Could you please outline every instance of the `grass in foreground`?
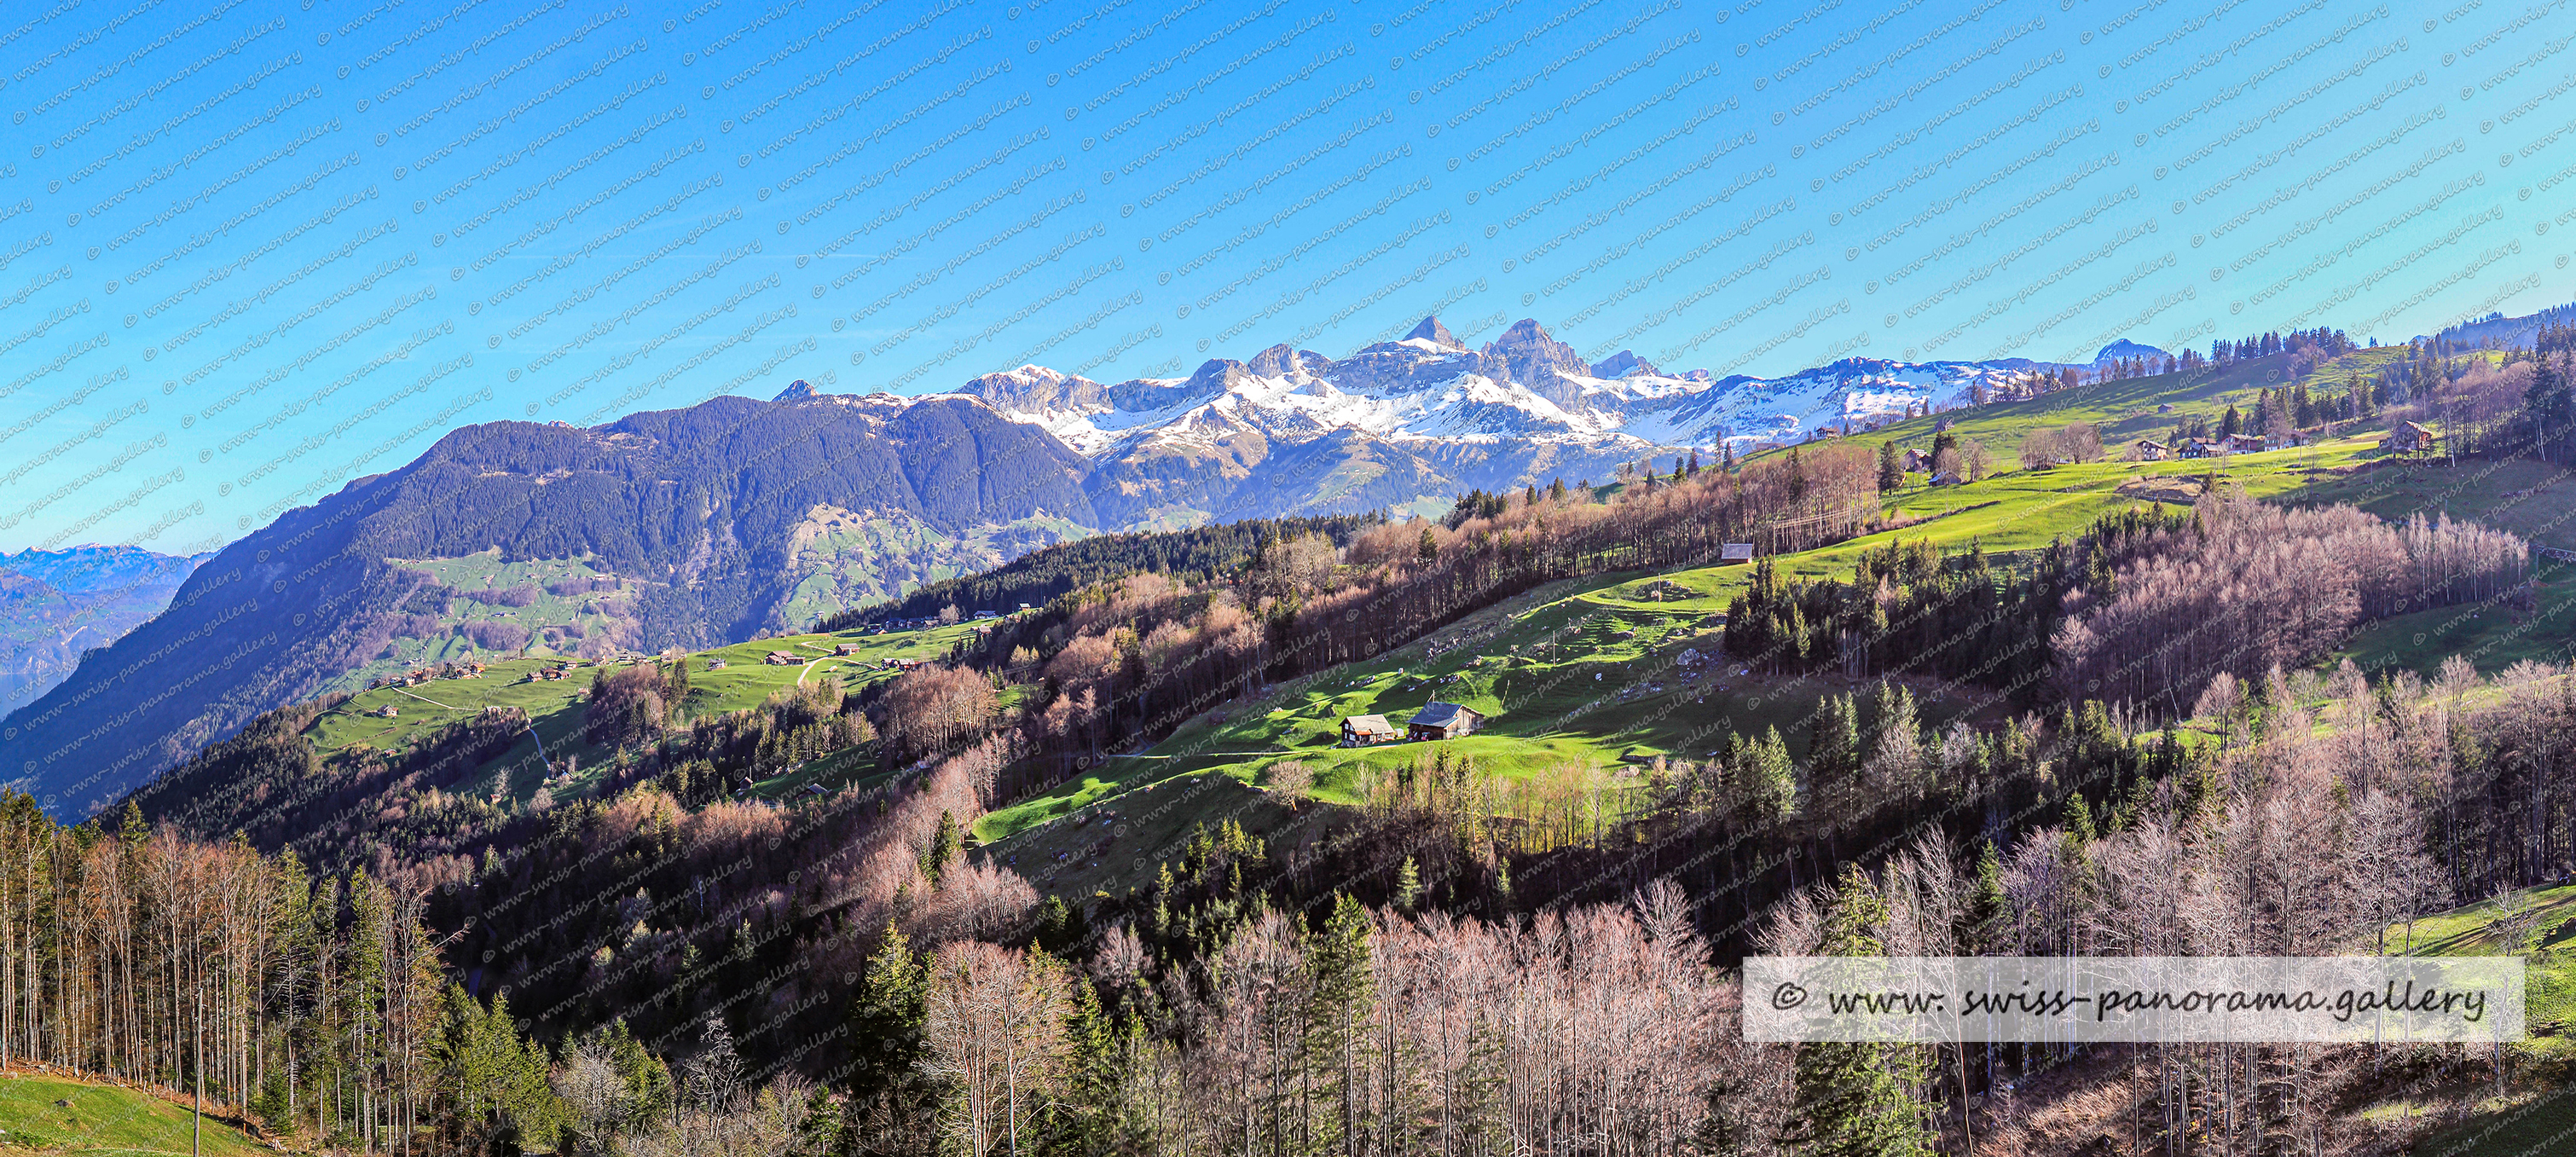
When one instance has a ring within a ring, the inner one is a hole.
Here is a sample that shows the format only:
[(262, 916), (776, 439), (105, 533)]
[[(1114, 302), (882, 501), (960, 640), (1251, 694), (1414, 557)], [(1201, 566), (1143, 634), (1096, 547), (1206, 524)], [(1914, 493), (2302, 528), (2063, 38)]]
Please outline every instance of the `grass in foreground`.
[[(2534, 905), (2537, 913), (2531, 942), (2526, 947), (2526, 1019), (2531, 1038), (2509, 1049), (2510, 1065), (2517, 1071), (2562, 1071), (2576, 1056), (2576, 1043), (2568, 1035), (2576, 1026), (2576, 883), (2521, 890), (2507, 897), (2470, 904), (2417, 919), (2412, 929), (2415, 954), (2436, 956), (2491, 955), (2501, 950), (2494, 923), (2506, 902)], [(2535, 1088), (2526, 1083), (2498, 1094), (2490, 1087), (2452, 1090), (2462, 1097), (2478, 1098), (2478, 1112), (2464, 1123), (2438, 1131), (2412, 1151), (2454, 1157), (2516, 1157), (2565, 1151), (2569, 1130), (2576, 1129), (2576, 1088), (2545, 1085)], [(2365, 1114), (2393, 1115), (2407, 1111), (2404, 1102), (2394, 1102), (2366, 1109)], [(2390, 927), (2387, 940), (2392, 950), (2402, 947), (2408, 929), (2402, 924)]]
[[(142, 1154), (189, 1154), (192, 1150), (192, 1123), (189, 1108), (137, 1090), (43, 1075), (13, 1072), (0, 1076), (0, 1152), (38, 1152), (80, 1155)], [(214, 1157), (247, 1157), (277, 1153), (276, 1149), (227, 1124), (210, 1117), (203, 1122), (203, 1152)]]

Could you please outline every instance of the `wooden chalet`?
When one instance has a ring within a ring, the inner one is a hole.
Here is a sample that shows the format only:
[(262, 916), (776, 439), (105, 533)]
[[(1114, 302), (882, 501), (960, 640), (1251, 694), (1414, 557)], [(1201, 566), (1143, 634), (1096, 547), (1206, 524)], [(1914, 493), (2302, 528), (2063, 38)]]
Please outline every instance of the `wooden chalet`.
[(2213, 452), (2212, 446), (2207, 441), (2196, 438), (2186, 438), (2175, 444), (2173, 451), (2175, 457), (2185, 459), (2196, 459), (2210, 457)]
[(1407, 721), (1407, 738), (1418, 741), (1458, 738), (1474, 733), (1484, 720), (1482, 716), (1462, 705), (1435, 701), (1428, 704)]
[(2142, 438), (2133, 443), (2140, 461), (2163, 461), (2172, 455), (2172, 448), (2168, 444), (2151, 439)]
[(1341, 727), (1341, 745), (1346, 747), (1370, 745), (1391, 742), (1399, 738), (1396, 731), (1382, 713), (1344, 717)]
[(2264, 451), (2272, 447), (2263, 436), (2259, 435), (2241, 433), (2228, 437), (2228, 448), (2231, 453), (2251, 453)]
[(763, 660), (764, 665), (779, 666), (792, 666), (799, 665), (800, 661), (798, 656), (788, 651), (782, 650), (772, 650), (764, 655)]
[(2432, 429), (2408, 420), (2388, 432), (2380, 442), (2380, 450), (2401, 453), (2419, 453), (2432, 451), (2439, 437)]

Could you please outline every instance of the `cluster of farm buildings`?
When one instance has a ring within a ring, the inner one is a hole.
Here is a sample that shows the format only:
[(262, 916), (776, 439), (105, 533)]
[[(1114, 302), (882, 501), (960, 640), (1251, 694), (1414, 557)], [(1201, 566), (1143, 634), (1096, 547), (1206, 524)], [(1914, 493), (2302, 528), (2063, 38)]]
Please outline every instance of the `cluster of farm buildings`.
[[(1460, 704), (1433, 701), (1408, 719), (1401, 738), (1412, 741), (1430, 741), (1463, 737), (1472, 734), (1482, 726), (1487, 717)], [(1393, 724), (1382, 714), (1345, 716), (1341, 724), (1341, 746), (1364, 746), (1398, 741), (1399, 736)]]

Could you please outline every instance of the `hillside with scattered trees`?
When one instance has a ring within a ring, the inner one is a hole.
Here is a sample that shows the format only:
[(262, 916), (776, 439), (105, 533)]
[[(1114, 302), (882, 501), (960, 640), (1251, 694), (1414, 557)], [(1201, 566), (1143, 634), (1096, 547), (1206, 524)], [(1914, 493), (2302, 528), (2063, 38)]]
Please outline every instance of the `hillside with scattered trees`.
[[(663, 655), (324, 697), (261, 715), (98, 817), (65, 827), (16, 794), (0, 820), (0, 1037), (12, 1059), (184, 1092), (288, 1145), (372, 1151), (627, 1153), (1680, 1153), (2059, 1152), (2070, 1135), (2122, 1138), (2131, 1150), (2385, 1152), (2470, 1118), (2480, 1101), (2416, 1090), (2475, 1086), (2515, 1100), (2564, 1077), (2560, 880), (2576, 833), (2576, 676), (2546, 662), (2453, 657), (2433, 671), (2354, 661), (2356, 635), (2428, 612), (2544, 634), (2554, 567), (2523, 538), (2461, 517), (2384, 518), (2347, 505), (2278, 503), (2316, 469), (2237, 461), (2186, 508), (2125, 499), (2137, 463), (2047, 463), (1935, 489), (1856, 438), (1716, 465), (1637, 463), (1618, 484), (1467, 494), (1444, 519), (1347, 518), (1084, 540), (742, 651)], [(2077, 1053), (2038, 1047), (1745, 1043), (1734, 966), (1747, 954), (2391, 954), (2527, 952), (2541, 1039), (2502, 1051), (2170, 1044)], [(1561, 712), (1458, 743), (1237, 750), (1304, 693), (1462, 695), (1483, 687)], [(2371, 362), (2410, 393), (2367, 392), (2373, 405), (2428, 406), (2514, 374), (2525, 391), (2462, 454), (2552, 453), (2547, 360), (2425, 351)], [(2346, 472), (2451, 469), (2342, 439)], [(2195, 363), (2285, 356), (2262, 337)], [(1503, 643), (1510, 622), (1547, 623), (1538, 646)], [(1760, 543), (1752, 566), (1718, 564), (1724, 543)], [(896, 626), (957, 606), (958, 626)]]

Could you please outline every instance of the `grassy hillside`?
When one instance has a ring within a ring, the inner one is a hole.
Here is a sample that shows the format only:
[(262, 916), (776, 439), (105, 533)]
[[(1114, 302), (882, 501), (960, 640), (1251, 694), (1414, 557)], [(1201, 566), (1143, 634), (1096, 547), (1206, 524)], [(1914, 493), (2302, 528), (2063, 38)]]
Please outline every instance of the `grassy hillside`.
[[(548, 764), (561, 769), (571, 759), (573, 776), (548, 783), (512, 782), (507, 794), (524, 802), (542, 785), (557, 799), (576, 798), (598, 787), (601, 768), (614, 753), (582, 741), (584, 698), (594, 680), (623, 664), (614, 660), (589, 662), (532, 656), (490, 663), (479, 677), (436, 678), (420, 684), (387, 686), (363, 691), (316, 719), (309, 734), (326, 758), (360, 744), (389, 750), (417, 743), (444, 726), (494, 706), (526, 711), (536, 736), (498, 758), (497, 766), (529, 761), (541, 740)], [(945, 656), (953, 643), (973, 635), (972, 623), (907, 632), (806, 634), (752, 641), (693, 654), (689, 661), (691, 690), (683, 710), (692, 716), (744, 709), (796, 684), (837, 677), (849, 688), (894, 676), (880, 664), (890, 657), (923, 660)], [(763, 795), (799, 789), (833, 768), (808, 768), (759, 786)], [(775, 650), (789, 651), (804, 661), (790, 666), (768, 666), (763, 657)], [(473, 784), (475, 794), (488, 794), (495, 785), (488, 772)], [(572, 664), (562, 679), (542, 680), (539, 671)], [(831, 653), (843, 643), (858, 649), (845, 657)], [(390, 718), (378, 714), (389, 706), (397, 712)]]
[[(1153, 866), (1101, 857), (1122, 843), (1169, 838), (1209, 815), (1235, 819), (1269, 839), (1307, 839), (1324, 819), (1320, 809), (1294, 810), (1264, 792), (1275, 764), (1294, 759), (1312, 769), (1311, 797), (1327, 803), (1357, 803), (1372, 782), (1427, 754), (1415, 743), (1347, 750), (1336, 745), (1341, 717), (1381, 713), (1398, 723), (1433, 699), (1464, 703), (1492, 718), (1485, 733), (1447, 745), (1510, 784), (1543, 777), (1580, 783), (1614, 814), (1643, 789), (1655, 757), (1702, 759), (1730, 733), (1774, 727), (1802, 755), (1808, 717), (1822, 696), (1866, 689), (1833, 677), (1773, 680), (1712, 665), (1692, 679), (1677, 667), (1684, 650), (1715, 656), (1724, 609), (1750, 580), (1741, 565), (1608, 575), (1554, 584), (1477, 613), (1403, 649), (1276, 687), (1196, 717), (1153, 747), (1109, 756), (1064, 784), (984, 817), (973, 830), (978, 841), (1052, 890), (1076, 895), (1132, 882)], [(1780, 560), (1798, 578), (1848, 577), (1862, 552), (1900, 541), (2008, 555), (2079, 533), (2099, 515), (2150, 500), (2191, 500), (2211, 481), (2269, 499), (2295, 502), (2355, 501), (2395, 518), (2439, 495), (2459, 514), (2552, 534), (2540, 505), (2576, 488), (2518, 463), (2395, 462), (2365, 433), (2292, 449), (2195, 461), (2096, 463), (2004, 472), (1965, 486), (1903, 488), (1886, 501), (1906, 525)], [(526, 710), (536, 735), (494, 763), (528, 765), (541, 738), (551, 767), (578, 767), (570, 778), (506, 784), (507, 795), (525, 802), (542, 785), (560, 800), (595, 791), (610, 753), (581, 741), (582, 695), (610, 665), (576, 664), (561, 681), (535, 677), (564, 659), (531, 657), (494, 663), (481, 676), (367, 690), (316, 720), (312, 734), (326, 755), (360, 745), (399, 748), (488, 705)], [(785, 635), (692, 655), (689, 714), (746, 708), (800, 681), (885, 679), (884, 658), (936, 659), (974, 630), (965, 623), (923, 631)], [(2525, 657), (2563, 657), (2576, 611), (2576, 582), (2544, 581), (2539, 617), (2457, 607), (2387, 621), (2361, 633), (2344, 654), (2431, 671), (2448, 654), (2466, 654), (2490, 672)], [(757, 785), (765, 797), (854, 781), (865, 758), (822, 759)], [(1927, 721), (1941, 724), (1981, 706), (1927, 683), (1916, 690)], [(764, 665), (773, 649), (800, 656), (795, 666)], [(498, 786), (486, 771), (471, 790), (485, 795)], [(854, 656), (830, 655), (843, 642), (860, 648)], [(2099, 388), (2116, 392), (2151, 379)]]
[[(1433, 700), (1462, 703), (1489, 718), (1481, 733), (1438, 745), (1452, 757), (1470, 759), (1508, 786), (1541, 779), (1594, 792), (1607, 814), (1620, 815), (1644, 792), (1656, 757), (1704, 760), (1730, 732), (1778, 727), (1794, 754), (1804, 755), (1807, 719), (1823, 696), (1856, 689), (1849, 680), (1826, 677), (1776, 679), (1748, 676), (1713, 662), (1691, 677), (1677, 665), (1684, 650), (1715, 657), (1727, 574), (1700, 570), (1666, 578), (1630, 573), (1554, 584), (1470, 616), (1415, 644), (1273, 688), (1264, 695), (1203, 714), (1144, 751), (1110, 758), (1059, 787), (987, 815), (974, 828), (993, 856), (1018, 868), (1044, 890), (1076, 896), (1144, 881), (1155, 867), (1110, 855), (1120, 843), (1152, 847), (1198, 819), (1219, 814), (1274, 842), (1305, 837), (1321, 820), (1312, 808), (1295, 813), (1262, 795), (1278, 764), (1294, 761), (1311, 769), (1311, 798), (1336, 805), (1363, 802), (1371, 784), (1431, 755), (1431, 744), (1339, 747), (1340, 719), (1351, 714), (1384, 714), (1400, 731), (1406, 718)], [(1968, 704), (1929, 684), (1918, 688), (1924, 718), (1941, 724), (1966, 712)], [(1114, 819), (1107, 842), (1093, 820)]]
[[(1800, 757), (1820, 697), (1868, 689), (1833, 676), (1767, 679), (1716, 663), (1724, 612), (1752, 572), (1738, 564), (1604, 575), (1552, 584), (1473, 614), (1401, 649), (1271, 688), (1195, 717), (1156, 744), (1106, 756), (1058, 786), (981, 818), (971, 834), (991, 854), (1063, 895), (1134, 883), (1154, 865), (1115, 854), (1120, 844), (1155, 846), (1203, 819), (1231, 818), (1271, 840), (1312, 838), (1332, 813), (1268, 793), (1277, 764), (1293, 760), (1310, 768), (1312, 800), (1349, 805), (1429, 750), (1415, 743), (1346, 750), (1338, 745), (1340, 719), (1362, 713), (1402, 721), (1433, 699), (1463, 703), (1491, 719), (1483, 733), (1444, 745), (1504, 783), (1583, 792), (1614, 816), (1641, 798), (1656, 758), (1703, 760), (1729, 735), (1775, 727)], [(1883, 497), (1895, 528), (1778, 560), (1794, 578), (1848, 578), (1863, 553), (1902, 541), (2008, 556), (2079, 534), (2102, 514), (2149, 502), (2193, 502), (2212, 485), (2288, 503), (2352, 502), (2387, 517), (2446, 510), (2525, 533), (2545, 545), (2576, 545), (2562, 512), (2576, 505), (2576, 485), (2535, 464), (2398, 460), (2378, 451), (2375, 431), (2364, 430), (2304, 447), (2200, 460), (2008, 468), (1964, 486), (1911, 485)], [(526, 711), (535, 734), (488, 766), (532, 766), (540, 739), (555, 779), (505, 785), (522, 802), (543, 785), (559, 800), (595, 791), (611, 753), (581, 741), (583, 694), (610, 666), (575, 664), (560, 681), (537, 677), (564, 659), (533, 657), (493, 663), (481, 676), (367, 690), (317, 719), (311, 733), (326, 756), (360, 745), (400, 748), (489, 705)], [(2198, 374), (2129, 379), (1945, 415), (1963, 435), (1989, 440), (2003, 466), (2024, 431), (2083, 419), (2102, 425), (2108, 444), (2167, 429), (2182, 417), (2250, 405), (2254, 390), (2278, 383), (2287, 359), (2270, 357)], [(885, 658), (937, 659), (974, 630), (965, 623), (926, 631), (813, 633), (758, 640), (692, 655), (687, 714), (746, 708), (801, 681), (885, 679)], [(2431, 672), (2447, 655), (2465, 654), (2490, 673), (2525, 658), (2564, 658), (2576, 613), (2576, 584), (2544, 574), (2536, 616), (2464, 606), (2374, 624), (2337, 656)], [(757, 785), (765, 797), (853, 782), (873, 760), (845, 752)], [(1993, 722), (2003, 705), (1927, 681), (1914, 688), (1926, 722)], [(468, 590), (580, 578), (576, 563), (549, 571), (440, 574), (449, 585)], [(2314, 377), (2372, 372), (2396, 350), (2362, 350), (2315, 369)], [(1924, 417), (1870, 435), (1929, 444), (1932, 420)], [(1679, 658), (1694, 648), (1713, 661), (1691, 672)], [(470, 790), (488, 795), (500, 786), (486, 770)], [(793, 666), (762, 663), (774, 649), (798, 656)]]
[[(1730, 731), (1776, 727), (1802, 757), (1808, 717), (1821, 695), (1861, 689), (1837, 678), (1766, 679), (1714, 666), (1700, 679), (1684, 678), (1675, 661), (1686, 648), (1714, 654), (1724, 608), (1751, 580), (1743, 564), (1611, 575), (1553, 585), (1476, 614), (1408, 647), (1277, 687), (1193, 719), (1161, 743), (1105, 761), (1055, 789), (985, 816), (974, 831), (999, 856), (1056, 893), (1080, 895), (1136, 881), (1154, 868), (1104, 854), (1177, 825), (1171, 792), (1239, 805), (1185, 808), (1185, 815), (1223, 814), (1276, 841), (1294, 817), (1257, 794), (1274, 765), (1294, 759), (1313, 770), (1313, 798), (1356, 803), (1371, 780), (1428, 755), (1419, 743), (1348, 749), (1336, 746), (1341, 717), (1382, 713), (1397, 725), (1431, 699), (1463, 703), (1492, 717), (1484, 733), (1444, 745), (1507, 780), (1589, 773), (1609, 806), (1644, 787), (1644, 770), (1656, 756), (1701, 759)], [(2325, 504), (2377, 493), (2376, 513), (2403, 518), (2408, 494), (2449, 494), (2455, 514), (2504, 525), (2545, 520), (2517, 490), (2523, 464), (2409, 462), (2383, 455), (2368, 432), (2295, 448), (2193, 461), (2107, 462), (2004, 472), (1972, 484), (1935, 488), (1918, 484), (1889, 496), (1888, 507), (1915, 521), (1905, 526), (1780, 559), (1783, 571), (1804, 578), (1849, 578), (1861, 553), (1901, 541), (2009, 555), (2081, 533), (2099, 515), (2149, 501), (2191, 500), (2210, 482), (2268, 500)], [(2538, 615), (2461, 606), (2393, 619), (2364, 631), (2334, 657), (2432, 672), (2447, 655), (2462, 654), (2490, 673), (2525, 658), (2565, 657), (2576, 620), (2576, 582), (2543, 575)], [(1927, 722), (1944, 723), (1972, 707), (1928, 684), (1916, 689)], [(2140, 379), (2099, 388), (2121, 398), (2154, 399), (2154, 380)], [(2065, 409), (2022, 422), (2063, 424)], [(2226, 390), (2211, 390), (2199, 404), (2225, 404)], [(1121, 820), (1104, 833), (1094, 819)]]
[[(72, 1155), (185, 1154), (192, 1152), (192, 1117), (188, 1108), (138, 1090), (20, 1072), (0, 1074), (0, 1153), (46, 1153)], [(202, 1152), (213, 1157), (250, 1157), (279, 1150), (211, 1116), (203, 1123)]]
[[(2082, 421), (2099, 427), (2105, 448), (2150, 436), (2161, 439), (2180, 421), (2198, 414), (2216, 425), (2230, 405), (2249, 413), (2259, 389), (2288, 385), (2288, 355), (2275, 355), (2187, 373), (2161, 374), (2081, 386), (2023, 400), (1997, 403), (1906, 420), (1853, 436), (1874, 445), (1881, 440), (1928, 449), (1939, 423), (1946, 421), (1961, 439), (1981, 441), (2000, 459), (2011, 459), (2025, 434), (2036, 429)], [(2321, 366), (2308, 376), (2313, 391), (2329, 378), (2370, 373), (2403, 355), (2404, 346), (2359, 350)]]
[[(2526, 1020), (2531, 1039), (2514, 1048), (2520, 1067), (2537, 1072), (2562, 1071), (2576, 1051), (2576, 931), (2576, 883), (2530, 889), (2418, 919), (2412, 926), (2413, 954), (2438, 956), (2491, 955), (2501, 950), (2494, 925), (2503, 904), (2532, 905), (2537, 911), (2532, 940), (2526, 947)], [(2576, 1123), (2576, 1097), (2564, 1086), (2509, 1088), (2501, 1093), (2491, 1086), (2423, 1089), (2414, 1096), (2369, 1106), (2363, 1116), (2382, 1120), (2466, 1102), (2479, 1106), (2468, 1121), (2436, 1132), (2413, 1151), (2455, 1157), (2485, 1157), (2560, 1152)], [(2392, 951), (2404, 945), (2409, 930), (2402, 923), (2387, 930)]]
[[(2533, 913), (2532, 940), (2524, 947), (2527, 967), (2527, 1020), (2537, 1051), (2560, 1053), (2576, 1047), (2568, 1034), (2576, 1029), (2576, 882), (2531, 889), (2467, 905), (2416, 920), (2411, 929), (2411, 954), (2433, 956), (2494, 955), (2506, 949), (2495, 925), (2508, 906), (2526, 907)], [(2404, 947), (2410, 929), (2399, 924), (2390, 930), (2391, 947)]]
[[(2100, 513), (2138, 500), (2187, 501), (2212, 477), (2262, 499), (2294, 505), (2352, 504), (2391, 521), (2413, 516), (2465, 518), (2516, 533), (2543, 547), (2576, 551), (2576, 475), (2525, 458), (2458, 463), (2379, 454), (2375, 428), (2366, 427), (2313, 446), (2201, 460), (2152, 463), (2107, 462), (2024, 472), (2013, 459), (2025, 434), (2082, 420), (2100, 428), (2105, 450), (2116, 458), (2137, 437), (2164, 437), (2178, 421), (2198, 414), (2215, 423), (2230, 405), (2250, 413), (2257, 390), (2297, 384), (2284, 354), (2189, 374), (2157, 375), (2098, 384), (1892, 424), (1855, 439), (1929, 449), (1937, 421), (1989, 448), (1999, 473), (1979, 483), (1935, 489), (1917, 486), (1894, 495), (1892, 508), (1930, 521), (1924, 525), (1797, 556), (1789, 570), (1806, 578), (1847, 573), (1857, 551), (1892, 537), (1960, 548), (1974, 539), (1991, 552), (2021, 550), (2079, 530)], [(2523, 660), (2567, 662), (2576, 633), (2576, 578), (2561, 565), (2538, 559), (2538, 608), (2526, 617), (2471, 606), (2423, 612), (2371, 625), (2338, 653), (2374, 669), (2405, 668), (2428, 674), (2455, 653), (2491, 673)], [(2405, 355), (2402, 345), (2357, 350), (2311, 367), (2303, 376), (2312, 393), (2329, 397)]]

